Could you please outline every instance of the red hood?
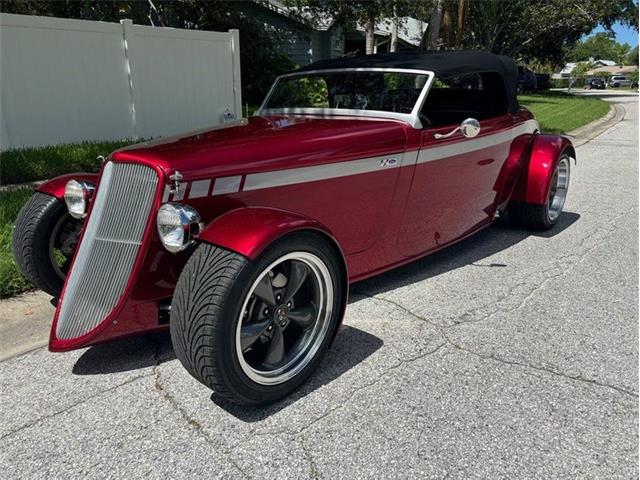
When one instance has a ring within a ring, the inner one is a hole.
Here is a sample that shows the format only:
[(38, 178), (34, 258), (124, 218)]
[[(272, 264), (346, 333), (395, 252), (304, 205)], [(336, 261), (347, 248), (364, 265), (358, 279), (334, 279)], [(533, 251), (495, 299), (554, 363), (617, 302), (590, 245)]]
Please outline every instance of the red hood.
[(372, 150), (398, 149), (398, 145), (405, 145), (407, 125), (398, 121), (348, 118), (335, 119), (286, 116), (288, 117), (255, 117), (232, 124), (138, 144), (123, 148), (113, 153), (112, 158), (117, 161), (134, 161), (160, 167), (166, 172), (178, 170), (188, 179), (211, 176), (213, 168), (215, 176), (231, 175), (253, 171), (267, 171), (285, 166), (308, 165), (362, 156), (363, 146), (370, 145)]

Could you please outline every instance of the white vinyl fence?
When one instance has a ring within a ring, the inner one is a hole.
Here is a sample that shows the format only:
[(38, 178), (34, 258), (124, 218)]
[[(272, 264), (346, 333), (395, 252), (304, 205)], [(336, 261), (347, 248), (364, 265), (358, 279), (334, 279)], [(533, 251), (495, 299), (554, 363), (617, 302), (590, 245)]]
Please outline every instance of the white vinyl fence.
[(242, 117), (239, 41), (239, 31), (219, 32), (197, 31), (134, 25), (130, 20), (123, 20), (120, 24), (44, 17), (0, 14), (0, 99), (1, 149), (82, 141), (156, 137), (174, 134), (221, 123), (225, 110)]

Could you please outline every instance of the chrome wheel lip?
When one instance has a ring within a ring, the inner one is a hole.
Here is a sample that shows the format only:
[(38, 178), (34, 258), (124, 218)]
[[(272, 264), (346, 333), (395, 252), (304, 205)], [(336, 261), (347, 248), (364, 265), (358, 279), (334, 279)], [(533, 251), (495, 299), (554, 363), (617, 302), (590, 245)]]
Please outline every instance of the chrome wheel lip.
[[(310, 252), (296, 251), (287, 254), (279, 258), (263, 270), (254, 281), (245, 298), (239, 313), (236, 327), (235, 342), (236, 356), (242, 370), (249, 379), (261, 385), (278, 385), (292, 379), (304, 369), (312, 360), (320, 349), (329, 329), (333, 312), (334, 295), (331, 275), (323, 260)], [(241, 332), (244, 313), (257, 286), (268, 273), (276, 266), (287, 261), (299, 261), (304, 263), (309, 269), (318, 287), (318, 304), (317, 315), (313, 326), (300, 340), (296, 348), (297, 350), (285, 364), (271, 371), (259, 370), (249, 365), (242, 352), (241, 339)]]
[(549, 189), (549, 195), (547, 201), (547, 214), (549, 221), (555, 222), (562, 212), (565, 203), (569, 185), (570, 175), (570, 168), (569, 157), (564, 156), (560, 159), (556, 168), (552, 182)]

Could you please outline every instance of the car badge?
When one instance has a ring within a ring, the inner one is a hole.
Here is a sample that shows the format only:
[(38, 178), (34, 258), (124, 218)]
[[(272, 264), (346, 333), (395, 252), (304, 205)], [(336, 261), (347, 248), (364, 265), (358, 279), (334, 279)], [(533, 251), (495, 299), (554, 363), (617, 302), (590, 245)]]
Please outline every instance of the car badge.
[(395, 166), (397, 163), (397, 159), (395, 158), (387, 158), (385, 159), (381, 159), (379, 163), (379, 166), (382, 167)]

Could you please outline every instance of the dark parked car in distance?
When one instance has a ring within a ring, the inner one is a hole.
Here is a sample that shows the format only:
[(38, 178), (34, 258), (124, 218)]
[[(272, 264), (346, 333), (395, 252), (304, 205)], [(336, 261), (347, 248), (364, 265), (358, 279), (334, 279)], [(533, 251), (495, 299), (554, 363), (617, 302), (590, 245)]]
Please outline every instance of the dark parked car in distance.
[(551, 87), (550, 74), (545, 74), (537, 73), (535, 74), (536, 82), (536, 88), (538, 91), (545, 90), (549, 90)]
[(586, 89), (605, 89), (606, 87), (605, 81), (601, 78), (593, 78), (586, 81), (584, 87)]
[(536, 75), (532, 71), (527, 68), (523, 66), (518, 66), (517, 93), (522, 93), (531, 92), (537, 90), (537, 82)]

